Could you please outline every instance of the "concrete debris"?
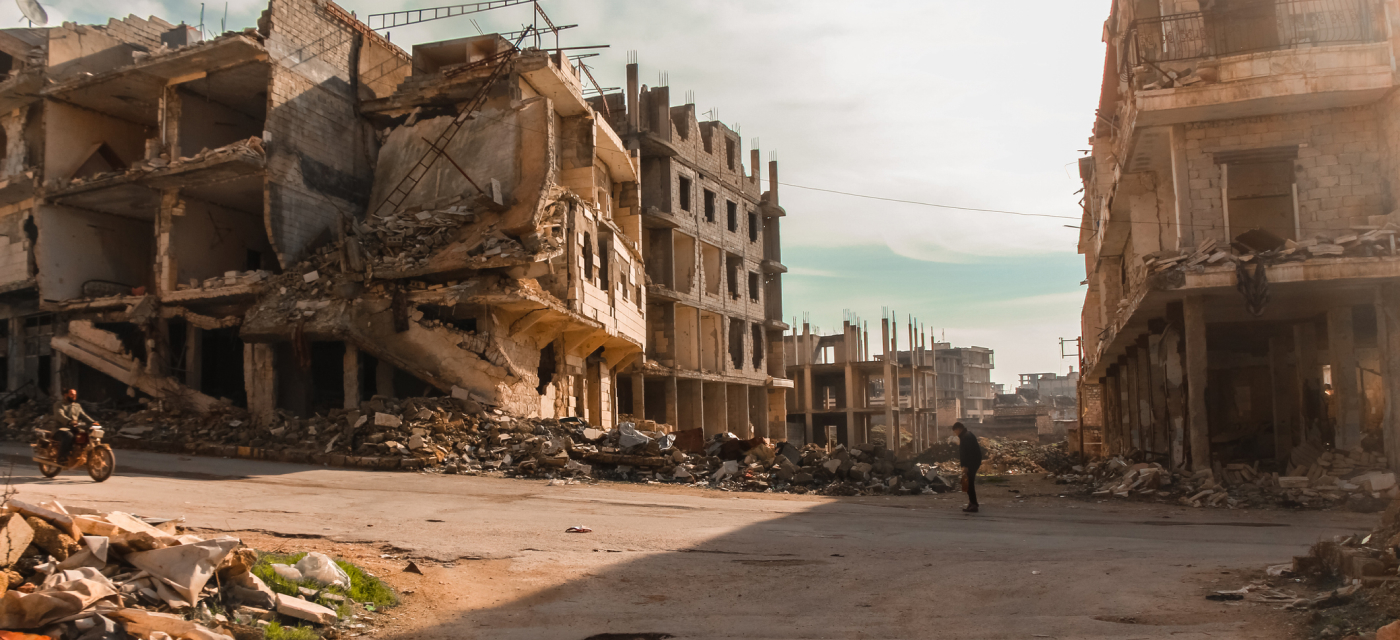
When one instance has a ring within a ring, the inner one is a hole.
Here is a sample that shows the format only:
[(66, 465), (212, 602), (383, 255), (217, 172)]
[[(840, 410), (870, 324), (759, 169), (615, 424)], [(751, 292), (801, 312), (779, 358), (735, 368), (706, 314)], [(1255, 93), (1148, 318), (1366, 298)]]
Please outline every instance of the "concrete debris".
[(1256, 228), (1237, 236), (1231, 248), (1222, 247), (1212, 238), (1208, 238), (1195, 247), (1179, 251), (1166, 250), (1144, 255), (1143, 262), (1149, 276), (1158, 288), (1169, 289), (1183, 286), (1186, 273), (1203, 273), (1207, 267), (1223, 264), (1255, 264), (1261, 262), (1268, 264), (1303, 261), (1313, 258), (1336, 256), (1354, 256), (1371, 257), (1396, 255), (1395, 237), (1400, 229), (1393, 221), (1379, 225), (1358, 227), (1337, 235), (1318, 234), (1301, 241), (1287, 240)]
[[(645, 431), (627, 422), (614, 429), (599, 429), (578, 418), (523, 418), (461, 398), (439, 397), (400, 399), (376, 396), (352, 410), (337, 409), (302, 419), (280, 412), (264, 427), (246, 421), (246, 412), (233, 408), (207, 413), (167, 409), (152, 401), (144, 411), (98, 416), (119, 435), (114, 439), (120, 447), (200, 453), (387, 470), (418, 470), (433, 473), (514, 477), (599, 479), (682, 483), (734, 491), (817, 493), (832, 495), (942, 493), (958, 485), (957, 444), (942, 442), (915, 458), (898, 460), (880, 444), (797, 447), (788, 442), (773, 443), (765, 438), (740, 439), (726, 432), (706, 439), (701, 433)], [(1063, 444), (1047, 445), (982, 437), (985, 454), (983, 472), (1009, 475), (1069, 470), (1070, 461)], [(23, 428), (23, 416), (38, 409), (22, 407), (6, 414), (13, 433)]]
[(1394, 473), (1388, 471), (1383, 456), (1360, 450), (1322, 452), (1311, 458), (1301, 458), (1295, 453), (1294, 460), (1313, 460), (1306, 466), (1292, 466), (1284, 476), (1278, 472), (1261, 470), (1259, 463), (1232, 463), (1216, 469), (1191, 472), (1169, 469), (1156, 462), (1131, 463), (1121, 456), (1077, 466), (1055, 477), (1061, 484), (1083, 484), (1091, 496), (1103, 498), (1142, 498), (1177, 501), (1185, 506), (1239, 508), (1273, 505), (1303, 507), (1345, 506), (1353, 510), (1368, 512), (1383, 509), (1386, 501), (1400, 496)]
[[(33, 630), (53, 638), (146, 639), (164, 637), (191, 640), (230, 640), (244, 637), (258, 620), (293, 625), (309, 622), (328, 628), (341, 622), (337, 610), (359, 606), (343, 594), (350, 593), (350, 576), (327, 556), (317, 553), (306, 554), (297, 565), (305, 576), (332, 584), (319, 590), (281, 586), (296, 593), (278, 593), (253, 572), (259, 554), (232, 537), (205, 538), (177, 531), (177, 520), (150, 520), (119, 512), (102, 513), (90, 508), (68, 508), (54, 501), (36, 505), (11, 498), (0, 507), (0, 552), (0, 620), (0, 629)], [(231, 616), (211, 613), (211, 609), (231, 612)], [(65, 532), (75, 531), (76, 541)]]

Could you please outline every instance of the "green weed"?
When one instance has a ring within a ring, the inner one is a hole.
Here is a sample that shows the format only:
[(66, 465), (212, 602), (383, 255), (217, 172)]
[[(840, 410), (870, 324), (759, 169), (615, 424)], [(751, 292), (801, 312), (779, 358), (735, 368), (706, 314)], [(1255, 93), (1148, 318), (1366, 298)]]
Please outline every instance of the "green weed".
[(316, 630), (307, 626), (285, 627), (276, 622), (271, 622), (268, 626), (264, 628), (264, 640), (320, 640), (320, 637)]
[[(335, 560), (336, 564), (350, 577), (351, 584), (349, 589), (333, 586), (323, 586), (311, 579), (291, 581), (279, 576), (270, 565), (277, 564), (294, 565), (304, 557), (306, 553), (286, 554), (262, 553), (251, 571), (275, 592), (292, 596), (299, 595), (299, 587), (345, 596), (357, 602), (377, 608), (391, 607), (399, 602), (391, 587), (353, 564), (342, 560)], [(343, 605), (320, 597), (317, 603), (337, 611), (337, 615), (343, 620), (353, 613), (353, 608), (347, 603)]]

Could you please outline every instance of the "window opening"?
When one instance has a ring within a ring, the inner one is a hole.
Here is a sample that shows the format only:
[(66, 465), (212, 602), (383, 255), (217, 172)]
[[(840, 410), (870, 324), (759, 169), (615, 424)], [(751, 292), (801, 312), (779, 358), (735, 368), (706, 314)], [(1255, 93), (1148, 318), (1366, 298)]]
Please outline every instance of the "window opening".
[(712, 223), (716, 221), (716, 196), (714, 192), (705, 189), (704, 194), (704, 211), (706, 221)]

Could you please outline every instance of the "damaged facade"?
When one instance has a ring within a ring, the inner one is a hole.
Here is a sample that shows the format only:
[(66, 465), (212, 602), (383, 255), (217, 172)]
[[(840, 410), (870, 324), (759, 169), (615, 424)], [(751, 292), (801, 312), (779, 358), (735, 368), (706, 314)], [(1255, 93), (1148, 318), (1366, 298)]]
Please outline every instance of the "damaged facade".
[(1104, 455), (1142, 454), (1175, 468), (1209, 469), (1249, 463), (1291, 476), (1317, 472), (1327, 449), (1387, 456), (1393, 468), (1400, 459), (1400, 294), (1394, 234), (1400, 226), (1400, 126), (1393, 23), (1400, 5), (1392, 0), (1279, 0), (1261, 1), (1117, 0), (1106, 25), (1107, 55), (1090, 156), (1079, 161), (1086, 192), (1079, 250), (1084, 255), (1089, 286), (1083, 311), (1083, 373), (1080, 396), (1086, 428), (1100, 430)]
[(426, 44), (405, 53), (330, 1), (272, 0), (256, 27), (205, 41), (190, 27), (131, 17), (104, 25), (1, 30), (0, 47), (10, 78), (0, 85), (4, 158), (0, 189), (1, 269), (8, 389), (78, 386), (94, 402), (135, 391), (204, 409), (224, 399), (247, 408), (258, 422), (359, 405), (373, 396), (452, 395), (523, 415), (583, 418), (594, 424), (613, 424), (616, 373), (644, 355), (646, 301), (638, 217), (637, 168), (624, 143), (584, 98), (578, 70), (562, 53), (520, 49), (497, 34)]
[(768, 164), (770, 190), (760, 189), (760, 150), (752, 148), (746, 174), (739, 133), (718, 121), (698, 121), (695, 104), (671, 106), (669, 88), (639, 86), (637, 63), (627, 65), (628, 91), (592, 98), (595, 110), (606, 117), (640, 159), (640, 215), (620, 223), (640, 240), (646, 269), (646, 357), (632, 362), (619, 378), (619, 409), (642, 423), (665, 423), (679, 430), (702, 429), (706, 436), (729, 432), (741, 437), (788, 438), (785, 428), (788, 381), (782, 345), (782, 273), (779, 222), (786, 213), (778, 204), (777, 161)]
[[(898, 347), (899, 323), (885, 317), (880, 328), (881, 353), (872, 355), (869, 332), (859, 320), (844, 320), (841, 334), (819, 335), (807, 321), (802, 324), (801, 333), (783, 338), (792, 377), (796, 386), (788, 405), (789, 441), (831, 446), (839, 444), (849, 447), (891, 441), (889, 425), (897, 425), (898, 452), (922, 452), (939, 440), (941, 422), (937, 414), (938, 402), (934, 352), (928, 347), (925, 335), (906, 324), (907, 342), (914, 348), (902, 351)], [(897, 388), (894, 402), (887, 390)]]

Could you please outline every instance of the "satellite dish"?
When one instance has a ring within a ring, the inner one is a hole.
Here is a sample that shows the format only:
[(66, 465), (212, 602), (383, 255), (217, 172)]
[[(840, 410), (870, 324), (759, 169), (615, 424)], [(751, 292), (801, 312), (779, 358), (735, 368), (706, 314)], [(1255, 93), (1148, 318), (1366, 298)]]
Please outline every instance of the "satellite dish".
[(46, 11), (37, 0), (16, 0), (18, 7), (26, 19), (30, 21), (31, 26), (43, 26), (47, 24), (48, 18)]

